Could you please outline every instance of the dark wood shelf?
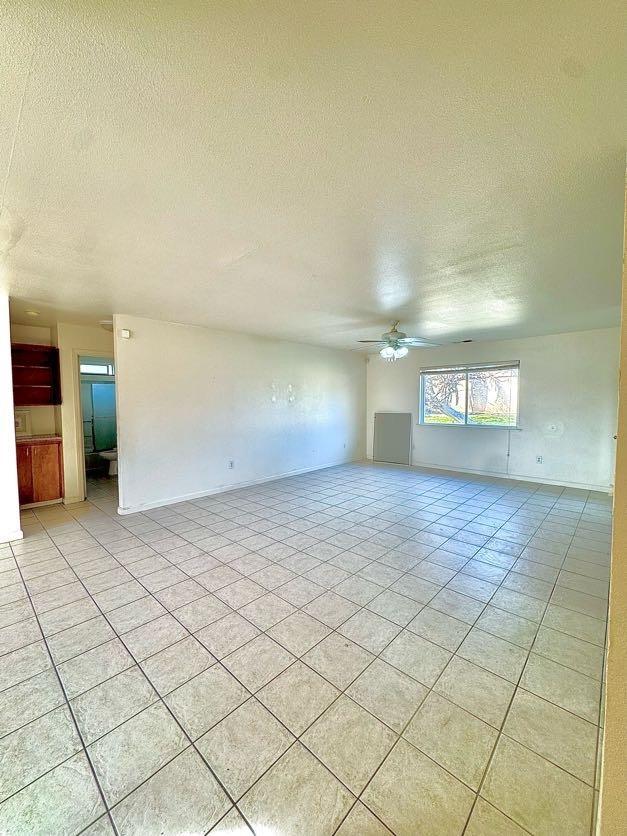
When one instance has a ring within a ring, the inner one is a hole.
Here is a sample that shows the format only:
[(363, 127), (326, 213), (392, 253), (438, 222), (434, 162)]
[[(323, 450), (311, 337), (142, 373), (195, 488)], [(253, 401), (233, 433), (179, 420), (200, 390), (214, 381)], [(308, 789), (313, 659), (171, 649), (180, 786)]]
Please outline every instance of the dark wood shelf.
[(54, 405), (61, 405), (61, 392), (58, 348), (52, 346), (24, 344), (13, 344), (11, 349), (12, 357), (14, 407)]

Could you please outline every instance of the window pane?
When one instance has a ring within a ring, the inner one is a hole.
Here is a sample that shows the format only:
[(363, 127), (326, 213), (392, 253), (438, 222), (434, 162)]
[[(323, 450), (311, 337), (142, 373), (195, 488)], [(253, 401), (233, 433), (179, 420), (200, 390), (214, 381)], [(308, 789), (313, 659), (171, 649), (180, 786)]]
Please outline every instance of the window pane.
[(466, 378), (465, 372), (449, 373), (427, 374), (423, 376), (423, 422), (427, 424), (465, 424)]
[(518, 392), (518, 367), (507, 369), (488, 369), (469, 372), (468, 379), (468, 424), (494, 426), (517, 426)]
[(105, 375), (109, 374), (109, 369), (108, 365), (104, 364), (103, 365), (89, 364), (85, 363), (80, 365), (80, 372), (87, 374), (100, 374)]

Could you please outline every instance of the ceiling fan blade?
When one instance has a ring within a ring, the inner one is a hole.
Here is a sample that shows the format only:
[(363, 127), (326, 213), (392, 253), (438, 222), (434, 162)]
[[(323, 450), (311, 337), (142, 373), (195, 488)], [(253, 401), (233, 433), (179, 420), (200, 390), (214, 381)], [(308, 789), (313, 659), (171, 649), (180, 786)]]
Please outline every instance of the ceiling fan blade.
[(439, 345), (439, 344), (421, 338), (413, 337), (408, 337), (398, 340), (399, 344), (404, 346), (411, 347), (435, 347)]
[(356, 342), (367, 344), (378, 344), (385, 345), (386, 343), (385, 341), (379, 340), (360, 340)]

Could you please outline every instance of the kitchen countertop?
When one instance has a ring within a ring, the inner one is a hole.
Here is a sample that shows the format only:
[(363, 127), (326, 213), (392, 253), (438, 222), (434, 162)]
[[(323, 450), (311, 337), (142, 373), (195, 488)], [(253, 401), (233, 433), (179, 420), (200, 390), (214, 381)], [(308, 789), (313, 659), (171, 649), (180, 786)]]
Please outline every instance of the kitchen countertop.
[(16, 444), (24, 443), (43, 442), (62, 442), (62, 437), (58, 434), (41, 434), (39, 435), (20, 436), (16, 437)]

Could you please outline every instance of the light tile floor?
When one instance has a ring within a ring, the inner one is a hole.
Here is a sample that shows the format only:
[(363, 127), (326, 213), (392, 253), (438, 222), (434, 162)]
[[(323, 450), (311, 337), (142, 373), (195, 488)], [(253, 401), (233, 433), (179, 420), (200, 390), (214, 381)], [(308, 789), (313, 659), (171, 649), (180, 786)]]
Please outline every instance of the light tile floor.
[(0, 834), (63, 834), (321, 834), (587, 834), (591, 832), (598, 784), (597, 758), (609, 568), (610, 500), (605, 494), (366, 464), (339, 467), (130, 516), (116, 515), (116, 483), (105, 479), (90, 486), (90, 501), (66, 508), (54, 506), (23, 513), (25, 540), (0, 546)]

